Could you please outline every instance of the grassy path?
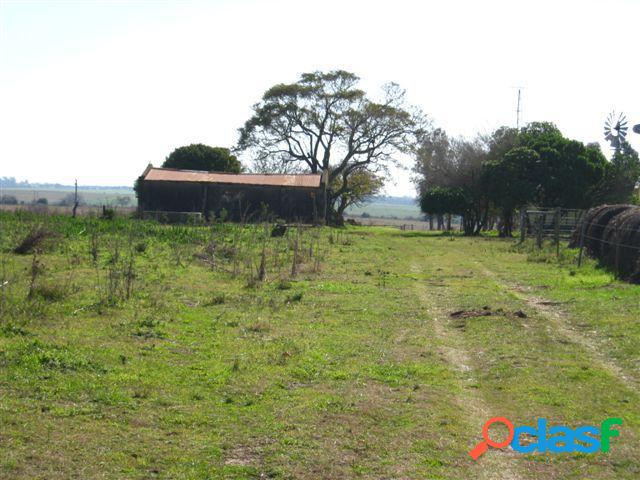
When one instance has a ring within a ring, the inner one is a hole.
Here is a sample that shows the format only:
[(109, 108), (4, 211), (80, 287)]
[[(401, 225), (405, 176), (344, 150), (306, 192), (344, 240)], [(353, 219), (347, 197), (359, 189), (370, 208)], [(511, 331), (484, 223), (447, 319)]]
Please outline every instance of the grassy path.
[[(640, 372), (628, 372), (604, 351), (602, 342), (582, 333), (566, 320), (572, 315), (561, 308), (560, 303), (527, 293), (527, 289), (517, 285), (510, 285), (502, 282), (501, 288), (524, 302), (539, 315), (543, 317), (549, 321), (550, 327), (554, 329), (554, 335), (564, 339), (568, 343), (572, 343), (580, 346), (590, 358), (594, 362), (614, 376), (632, 390), (638, 393), (638, 379), (636, 375)], [(481, 271), (490, 279), (496, 279), (496, 274), (485, 267), (482, 263), (478, 262)]]
[[(456, 400), (460, 410), (468, 420), (471, 431), (481, 431), (484, 420), (500, 414), (494, 411), (484, 400), (476, 389), (477, 381), (469, 356), (449, 327), (447, 319), (448, 313), (445, 309), (445, 303), (440, 303), (438, 300), (446, 296), (441, 293), (430, 291), (426, 286), (426, 282), (418, 280), (416, 287), (420, 301), (424, 305), (432, 323), (434, 336), (442, 343), (440, 350), (450, 368), (458, 374), (460, 392)], [(476, 472), (474, 472), (476, 477), (490, 479), (495, 478), (512, 479), (521, 478), (520, 474), (516, 475), (515, 470), (518, 466), (514, 458), (504, 458), (508, 450), (503, 450), (498, 452), (488, 452), (483, 460), (482, 468), (475, 464)], [(414, 263), (411, 269), (420, 279), (421, 269), (418, 263)]]
[[(477, 394), (492, 415), (503, 414), (519, 423), (535, 424), (535, 417), (544, 416), (551, 422), (572, 425), (599, 423), (609, 416), (622, 416), (626, 422), (623, 434), (625, 438), (610, 455), (585, 457), (564, 455), (545, 456), (533, 455), (513, 461), (508, 462), (522, 475), (533, 478), (633, 478), (637, 476), (638, 455), (635, 450), (638, 445), (638, 391), (616, 362), (599, 349), (599, 344), (571, 331), (560, 318), (533, 302), (533, 298), (520, 293), (486, 267), (486, 263), (495, 264), (505, 260), (504, 249), (496, 240), (429, 239), (426, 243), (428, 257), (423, 258), (425, 285), (421, 296), (436, 298), (431, 302), (435, 319), (441, 318), (445, 337), (455, 336), (456, 355), (468, 370), (467, 377), (477, 379)], [(479, 314), (452, 320), (448, 314), (457, 309)], [(566, 311), (567, 322), (577, 322), (572, 311)], [(606, 335), (595, 324), (594, 337)], [(575, 288), (574, 295), (584, 295)], [(488, 310), (492, 314), (482, 317)], [(524, 287), (534, 287), (523, 282)], [(574, 303), (582, 300), (576, 297)]]
[[(81, 270), (73, 296), (48, 305), (18, 326), (2, 324), (0, 343), (0, 478), (331, 479), (458, 479), (465, 478), (506, 479), (631, 479), (640, 477), (640, 397), (637, 390), (640, 362), (640, 288), (620, 283), (589, 265), (577, 271), (572, 265), (527, 261), (531, 255), (497, 239), (451, 238), (379, 228), (353, 228), (332, 248), (319, 274), (303, 267), (296, 280), (284, 284), (273, 277), (257, 288), (247, 288), (246, 281), (215, 273), (185, 254), (177, 267), (170, 246), (153, 242), (139, 260), (139, 282), (132, 300), (103, 310), (87, 308), (93, 270)], [(490, 450), (476, 463), (467, 453), (481, 438), (481, 427), (489, 417), (503, 415), (518, 424), (533, 425), (538, 417), (574, 427), (620, 416), (624, 423), (608, 454), (521, 455), (509, 450)], [(50, 273), (71, 263), (60, 253), (43, 257)], [(9, 270), (27, 272), (29, 258), (9, 257)], [(88, 264), (85, 242), (68, 248)]]

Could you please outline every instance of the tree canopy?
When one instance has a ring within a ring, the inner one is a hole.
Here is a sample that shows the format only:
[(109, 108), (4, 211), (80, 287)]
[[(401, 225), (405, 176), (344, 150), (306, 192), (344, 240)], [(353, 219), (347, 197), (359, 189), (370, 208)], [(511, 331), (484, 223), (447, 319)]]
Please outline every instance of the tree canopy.
[[(488, 201), (482, 181), (482, 170), (487, 158), (487, 148), (486, 139), (481, 137), (471, 140), (456, 138), (450, 139), (442, 129), (436, 129), (422, 135), (419, 140), (414, 168), (414, 180), (417, 184), (422, 208), (425, 213), (438, 215), (451, 214), (462, 215), (465, 233), (469, 235), (478, 234), (486, 222), (488, 211)], [(432, 205), (438, 205), (435, 209)]]
[(620, 144), (620, 148), (615, 151), (610, 163), (608, 163), (603, 179), (598, 190), (598, 198), (602, 201), (599, 203), (625, 203), (633, 201), (635, 193), (640, 177), (640, 160), (638, 154), (630, 145), (627, 141), (623, 139)]
[(466, 202), (466, 211), (460, 212), (459, 204), (447, 202), (449, 213), (462, 215), (466, 234), (477, 234), (483, 228), (490, 212), (500, 217), (500, 234), (506, 236), (511, 235), (514, 210), (529, 203), (544, 207), (587, 208), (601, 202), (601, 197), (614, 198), (613, 192), (618, 192), (629, 201), (640, 172), (640, 163), (636, 154), (628, 147), (622, 148), (609, 163), (597, 145), (583, 143), (566, 138), (555, 125), (547, 122), (533, 122), (520, 129), (501, 127), (488, 136), (479, 136), (471, 141), (464, 139), (450, 139), (443, 130), (436, 129), (421, 137), (414, 168), (423, 211), (430, 213), (428, 205), (442, 198), (447, 189), (462, 188)]
[[(358, 86), (359, 79), (355, 74), (341, 70), (337, 71), (304, 73), (296, 83), (275, 85), (266, 91), (260, 102), (253, 106), (254, 113), (240, 130), (238, 149), (249, 155), (256, 170), (263, 172), (285, 171), (328, 173), (328, 205), (330, 213), (340, 216), (341, 196), (354, 196), (352, 176), (369, 172), (377, 177), (384, 174), (390, 165), (397, 161), (396, 154), (410, 150), (425, 121), (420, 111), (407, 105), (404, 91), (392, 83), (384, 86), (380, 101), (371, 100)], [(371, 191), (359, 190), (361, 195), (369, 195)]]
[(221, 147), (213, 147), (202, 144), (192, 144), (176, 148), (167, 158), (161, 167), (193, 170), (238, 173), (241, 171), (241, 165), (237, 158), (231, 153), (229, 149)]
[(526, 147), (517, 147), (508, 151), (496, 160), (487, 161), (483, 169), (483, 182), (489, 199), (498, 210), (502, 219), (501, 232), (502, 236), (510, 236), (512, 232), (512, 219), (514, 210), (531, 201), (536, 191), (537, 186), (534, 173), (540, 161), (540, 155), (535, 151)]

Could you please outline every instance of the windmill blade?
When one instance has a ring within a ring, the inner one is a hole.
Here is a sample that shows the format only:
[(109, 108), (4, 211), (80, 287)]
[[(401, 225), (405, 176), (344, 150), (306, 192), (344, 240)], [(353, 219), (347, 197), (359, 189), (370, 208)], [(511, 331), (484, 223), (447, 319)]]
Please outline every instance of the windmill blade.
[(637, 133), (635, 134), (640, 134), (640, 124), (638, 124), (633, 127), (633, 132)]

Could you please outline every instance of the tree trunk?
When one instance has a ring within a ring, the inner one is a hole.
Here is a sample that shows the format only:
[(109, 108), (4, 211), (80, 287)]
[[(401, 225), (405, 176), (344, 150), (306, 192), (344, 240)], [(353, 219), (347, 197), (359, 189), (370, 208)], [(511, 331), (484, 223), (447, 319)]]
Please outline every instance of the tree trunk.
[(502, 215), (499, 236), (508, 238), (512, 236), (513, 224), (513, 210), (507, 209), (508, 210), (503, 210)]
[(450, 213), (448, 214), (447, 215), (447, 227), (446, 229), (448, 232), (451, 231), (451, 217), (452, 217)]
[(433, 215), (429, 215), (429, 230), (432, 231), (434, 226), (433, 219)]

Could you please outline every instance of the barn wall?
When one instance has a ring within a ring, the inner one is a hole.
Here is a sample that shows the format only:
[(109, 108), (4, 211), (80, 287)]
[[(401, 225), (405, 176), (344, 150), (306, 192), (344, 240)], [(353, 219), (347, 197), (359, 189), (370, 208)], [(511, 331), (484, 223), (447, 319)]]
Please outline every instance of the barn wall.
[(226, 214), (227, 219), (237, 221), (242, 219), (255, 221), (264, 217), (309, 223), (313, 222), (323, 214), (322, 202), (323, 198), (322, 189), (308, 189), (285, 187), (246, 186), (171, 182), (147, 182), (142, 182), (140, 203), (142, 211), (201, 212), (206, 216), (218, 218)]

